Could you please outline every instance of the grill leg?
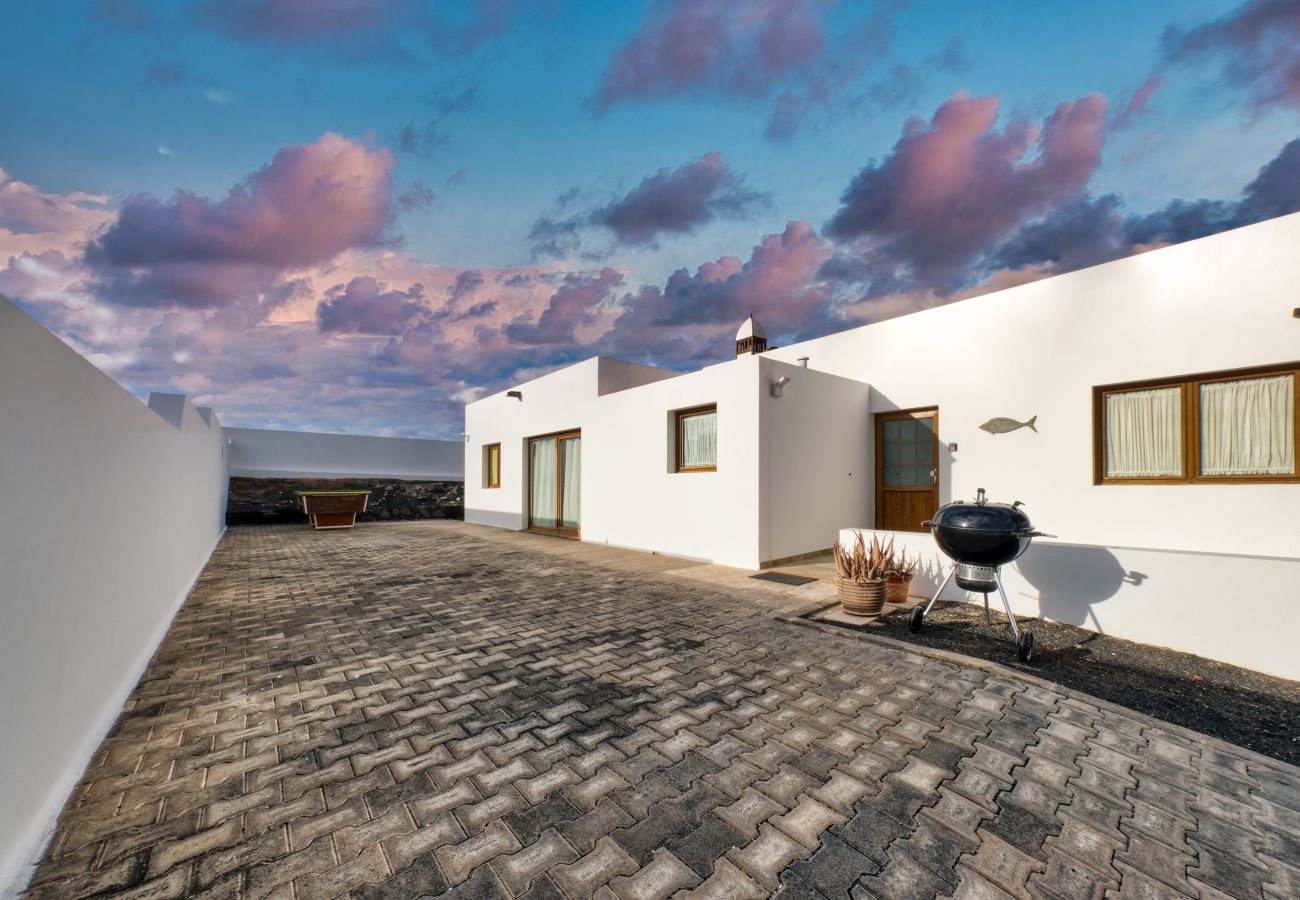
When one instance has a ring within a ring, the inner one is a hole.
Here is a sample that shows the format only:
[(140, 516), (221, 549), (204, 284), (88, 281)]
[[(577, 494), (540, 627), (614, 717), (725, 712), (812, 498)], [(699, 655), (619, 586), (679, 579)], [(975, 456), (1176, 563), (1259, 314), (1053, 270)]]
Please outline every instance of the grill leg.
[[(1000, 569), (995, 574), (995, 578), (1000, 596), (1008, 619), (1009, 626), (1014, 638), (1018, 641), (1020, 633), (1014, 616), (1010, 608), (1008, 599), (1002, 584), (1000, 577)], [(986, 605), (987, 612), (987, 595), (985, 595)]]
[(983, 597), (985, 612), (986, 626), (991, 626), (991, 617), (989, 604), (988, 593), (983, 593)]
[(927, 603), (923, 611), (922, 616), (928, 615), (929, 611), (943, 591), (955, 575), (955, 564), (945, 579)]

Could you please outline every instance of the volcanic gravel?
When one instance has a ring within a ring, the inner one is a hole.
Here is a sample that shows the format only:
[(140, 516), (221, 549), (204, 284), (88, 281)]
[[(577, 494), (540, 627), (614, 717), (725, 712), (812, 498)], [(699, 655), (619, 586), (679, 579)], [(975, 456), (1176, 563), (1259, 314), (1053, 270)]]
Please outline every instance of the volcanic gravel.
[(985, 624), (982, 604), (942, 601), (933, 607), (920, 634), (908, 631), (909, 609), (898, 609), (863, 625), (834, 624), (923, 646), (949, 651), (995, 662), (1247, 748), (1294, 765), (1300, 765), (1300, 684), (1170, 649), (1136, 643), (1060, 623), (1017, 616), (1018, 626), (1031, 628), (1035, 637), (1034, 656), (1028, 664), (1019, 662), (1003, 612), (994, 612), (991, 627)]

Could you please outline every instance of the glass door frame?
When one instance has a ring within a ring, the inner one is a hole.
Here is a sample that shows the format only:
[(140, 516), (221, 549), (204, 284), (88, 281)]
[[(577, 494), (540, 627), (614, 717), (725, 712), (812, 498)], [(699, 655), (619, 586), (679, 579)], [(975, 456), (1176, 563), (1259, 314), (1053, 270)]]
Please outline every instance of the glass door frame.
[[(527, 440), (527, 511), (526, 516), (527, 530), (532, 532), (578, 538), (581, 534), (580, 519), (578, 528), (562, 528), (563, 516), (564, 479), (563, 472), (563, 455), (561, 451), (561, 442), (567, 439), (582, 439), (581, 429), (572, 429), (553, 433), (531, 436)], [(556, 527), (552, 528), (534, 525), (532, 505), (533, 499), (532, 483), (533, 477), (533, 443), (541, 440), (555, 440), (555, 466), (556, 506), (553, 512)]]

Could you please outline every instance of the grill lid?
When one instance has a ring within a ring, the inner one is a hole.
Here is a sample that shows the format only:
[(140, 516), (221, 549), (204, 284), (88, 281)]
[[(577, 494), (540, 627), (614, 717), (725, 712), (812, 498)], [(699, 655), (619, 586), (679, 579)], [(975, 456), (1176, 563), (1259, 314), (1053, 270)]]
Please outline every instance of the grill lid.
[(1014, 534), (1032, 533), (1033, 527), (1028, 515), (1020, 509), (1020, 501), (1010, 504), (986, 501), (985, 490), (980, 488), (975, 502), (955, 501), (940, 508), (926, 525), (936, 528), (953, 528), (979, 532)]

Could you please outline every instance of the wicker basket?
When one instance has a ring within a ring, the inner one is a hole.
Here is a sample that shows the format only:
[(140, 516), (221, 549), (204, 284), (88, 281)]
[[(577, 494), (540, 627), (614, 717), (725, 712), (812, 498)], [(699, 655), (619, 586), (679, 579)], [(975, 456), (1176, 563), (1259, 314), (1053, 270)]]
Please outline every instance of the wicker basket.
[(874, 616), (882, 614), (886, 589), (886, 581), (882, 579), (860, 583), (846, 578), (837, 578), (835, 582), (843, 610), (850, 615), (863, 616)]
[(889, 576), (885, 598), (887, 602), (901, 604), (907, 601), (909, 594), (909, 589), (914, 575), (908, 574), (899, 576)]

